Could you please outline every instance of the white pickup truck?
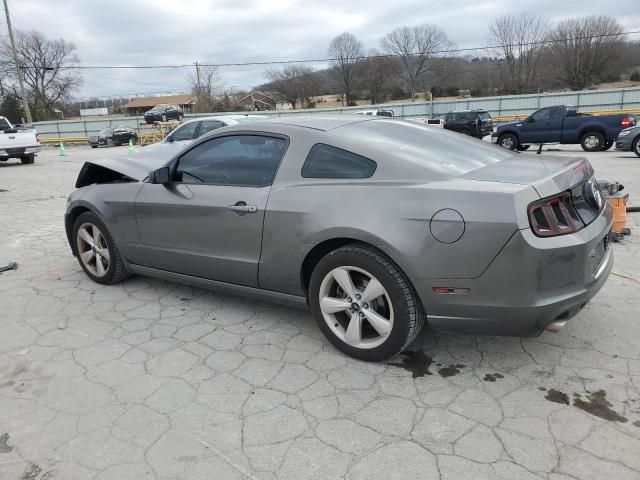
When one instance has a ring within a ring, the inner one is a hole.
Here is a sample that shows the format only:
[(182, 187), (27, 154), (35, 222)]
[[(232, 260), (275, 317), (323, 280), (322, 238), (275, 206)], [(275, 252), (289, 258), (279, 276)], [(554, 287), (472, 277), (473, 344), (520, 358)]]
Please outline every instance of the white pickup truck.
[(35, 155), (41, 148), (37, 132), (33, 129), (16, 129), (9, 121), (6, 117), (0, 116), (0, 161), (6, 161), (11, 158), (19, 158), (23, 164), (29, 164), (34, 163)]

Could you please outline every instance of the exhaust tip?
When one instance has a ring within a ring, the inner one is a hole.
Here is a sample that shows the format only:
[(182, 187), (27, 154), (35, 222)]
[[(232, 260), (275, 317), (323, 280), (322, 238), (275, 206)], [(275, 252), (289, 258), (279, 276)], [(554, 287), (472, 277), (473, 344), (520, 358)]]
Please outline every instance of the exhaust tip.
[(555, 333), (559, 332), (566, 324), (568, 320), (562, 320), (560, 321), (556, 321), (546, 326), (544, 330)]

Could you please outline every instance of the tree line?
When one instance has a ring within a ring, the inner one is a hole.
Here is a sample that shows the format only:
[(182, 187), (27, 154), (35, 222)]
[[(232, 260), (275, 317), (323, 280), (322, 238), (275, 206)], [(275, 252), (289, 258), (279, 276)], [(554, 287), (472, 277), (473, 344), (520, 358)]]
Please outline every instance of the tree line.
[(543, 16), (524, 11), (518, 14), (499, 16), (491, 22), (485, 41), (488, 47), (482, 49), (486, 56), (462, 55), (440, 26), (428, 24), (397, 28), (380, 39), (378, 48), (365, 50), (363, 43), (350, 32), (343, 33), (331, 40), (326, 53), (331, 60), (329, 69), (316, 70), (309, 66), (298, 64), (267, 70), (264, 76), (270, 81), (260, 87), (272, 92), (293, 107), (312, 107), (317, 96), (337, 92), (345, 105), (355, 105), (355, 100), (369, 100), (373, 105), (389, 99), (406, 98), (414, 100), (419, 92), (428, 92), (432, 96), (457, 96), (462, 89), (472, 96), (528, 93), (553, 89), (581, 90), (602, 82), (620, 80), (622, 75), (630, 75), (631, 80), (640, 77), (640, 43), (627, 41), (622, 26), (613, 18), (606, 16), (591, 16), (565, 20), (553, 25)]

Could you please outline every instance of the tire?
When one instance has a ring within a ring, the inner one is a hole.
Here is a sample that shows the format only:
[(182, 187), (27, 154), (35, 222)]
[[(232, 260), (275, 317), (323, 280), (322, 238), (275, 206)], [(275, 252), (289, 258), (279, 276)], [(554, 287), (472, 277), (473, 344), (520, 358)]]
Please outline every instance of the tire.
[(580, 143), (583, 150), (587, 152), (596, 152), (601, 150), (601, 148), (605, 143), (605, 139), (603, 135), (599, 132), (586, 132), (582, 137)]
[(508, 150), (514, 150), (518, 149), (519, 145), (518, 137), (511, 133), (507, 133), (500, 136), (497, 142), (499, 146)]
[(184, 115), (180, 114), (178, 116), (178, 121), (182, 122), (183, 118), (183, 116)]
[[(72, 231), (73, 248), (81, 267), (90, 279), (98, 283), (109, 285), (117, 283), (127, 278), (129, 274), (112, 237), (103, 223), (93, 212), (84, 212), (75, 219)], [(82, 229), (87, 233), (88, 237), (78, 232)], [(97, 247), (93, 248), (96, 244), (97, 237)], [(82, 253), (93, 253), (88, 255)], [(99, 234), (96, 235), (96, 228)], [(99, 267), (98, 262), (103, 266)], [(90, 238), (93, 242), (89, 243)]]
[(636, 156), (640, 157), (640, 136), (638, 136), (634, 141), (632, 144), (632, 148), (633, 154), (634, 152)]
[(613, 146), (614, 142), (615, 141), (609, 140), (608, 139), (600, 149), (600, 151), (607, 151)]
[(161, 119), (162, 122), (166, 122), (167, 120), (167, 116), (164, 114), (162, 114)]
[(136, 145), (138, 140), (138, 138), (139, 137), (135, 136), (130, 138), (132, 145)]
[[(415, 338), (423, 327), (425, 317), (417, 295), (407, 278), (395, 263), (383, 254), (367, 246), (359, 244), (350, 244), (331, 252), (321, 259), (312, 272), (309, 288), (309, 301), (313, 315), (321, 331), (337, 349), (355, 358), (366, 361), (381, 361), (389, 358), (404, 350)], [(366, 297), (366, 286), (377, 280), (376, 296)], [(350, 333), (349, 325), (358, 326)], [(344, 291), (340, 285), (350, 285)], [(345, 282), (345, 278), (351, 279), (350, 283)], [(343, 279), (339, 285), (337, 278)]]
[(517, 148), (518, 151), (525, 151), (529, 149), (530, 147), (530, 145), (519, 145)]
[(91, 148), (95, 148), (94, 149), (99, 147), (96, 145), (91, 145)]
[(107, 147), (113, 147), (115, 146), (115, 142), (114, 141), (112, 138), (108, 138), (106, 144)]
[(25, 155), (20, 157), (20, 160), (22, 164), (33, 164), (35, 161), (35, 155), (31, 154), (33, 155)]

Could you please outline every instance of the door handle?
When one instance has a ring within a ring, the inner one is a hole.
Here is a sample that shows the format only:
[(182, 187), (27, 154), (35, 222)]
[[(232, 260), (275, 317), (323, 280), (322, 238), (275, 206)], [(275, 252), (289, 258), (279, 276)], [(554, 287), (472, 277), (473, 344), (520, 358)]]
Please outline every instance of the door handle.
[(256, 213), (258, 208), (254, 205), (247, 205), (245, 201), (240, 201), (233, 205), (229, 205), (228, 208), (229, 209), (241, 215), (245, 213)]

